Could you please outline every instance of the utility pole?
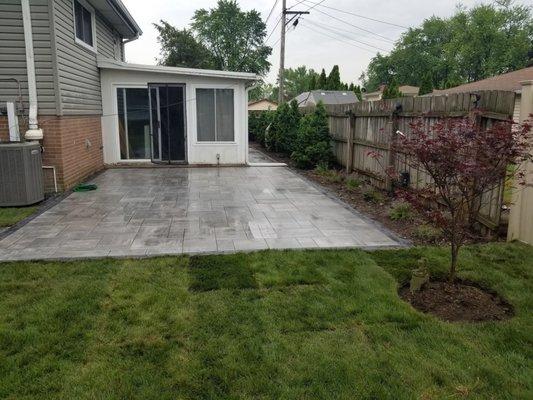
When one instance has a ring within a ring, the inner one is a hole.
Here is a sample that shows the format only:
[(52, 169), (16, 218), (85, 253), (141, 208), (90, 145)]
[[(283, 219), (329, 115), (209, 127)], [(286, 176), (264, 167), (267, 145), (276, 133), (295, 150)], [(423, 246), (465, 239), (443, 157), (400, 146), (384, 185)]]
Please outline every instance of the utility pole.
[(285, 53), (285, 43), (287, 20), (287, 15), (294, 15), (289, 21), (289, 23), (294, 20), (293, 24), (295, 27), (298, 23), (299, 16), (305, 14), (309, 14), (309, 11), (288, 11), (286, 8), (286, 0), (282, 0), (281, 32), (280, 55), (279, 83), (278, 103), (281, 104), (284, 102), (284, 75)]
[(279, 83), (278, 103), (281, 105), (284, 101), (284, 73), (285, 51), (285, 46), (286, 24), (286, 0), (282, 0), (282, 9), (281, 32), (280, 55)]

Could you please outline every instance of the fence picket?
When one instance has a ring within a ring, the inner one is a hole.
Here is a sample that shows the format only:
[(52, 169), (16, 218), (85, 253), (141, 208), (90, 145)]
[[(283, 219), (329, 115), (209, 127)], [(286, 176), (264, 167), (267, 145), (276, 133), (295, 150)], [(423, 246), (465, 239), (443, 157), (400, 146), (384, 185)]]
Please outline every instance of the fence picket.
[[(411, 168), (401, 154), (393, 154), (392, 149), (395, 132), (399, 131), (406, 135), (410, 134), (410, 123), (421, 117), (428, 128), (443, 117), (459, 117), (466, 116), (476, 108), (481, 112), (481, 123), (486, 127), (495, 121), (509, 119), (513, 113), (515, 97), (514, 92), (496, 91), (480, 91), (482, 92), (419, 97), (408, 97), (370, 102), (360, 102), (353, 105), (345, 105), (327, 106), (333, 151), (337, 162), (346, 168), (347, 173), (355, 172), (368, 178), (371, 184), (383, 189), (390, 189), (392, 184), (385, 174), (384, 167), (392, 165), (402, 172), (409, 172), (411, 177), (411, 186), (420, 187), (431, 182), (430, 177), (423, 171)], [(492, 230), (497, 229), (500, 222), (504, 187), (503, 183), (483, 196), (480, 223)], [(368, 156), (368, 151), (374, 151), (380, 154), (381, 163)], [(401, 106), (400, 110), (392, 117), (397, 105)]]

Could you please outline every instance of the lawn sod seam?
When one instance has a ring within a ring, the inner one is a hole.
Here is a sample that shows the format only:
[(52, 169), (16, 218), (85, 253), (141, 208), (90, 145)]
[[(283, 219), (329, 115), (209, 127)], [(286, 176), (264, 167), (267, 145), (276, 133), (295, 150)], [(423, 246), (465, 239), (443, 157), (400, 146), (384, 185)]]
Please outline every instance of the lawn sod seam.
[(529, 399), (533, 391), (532, 366), (533, 248), (514, 243), (466, 246), (461, 257), (461, 277), (490, 286), (513, 304), (517, 316), (503, 322), (467, 323), (447, 323), (415, 310), (397, 296), (398, 285), (408, 279), (411, 266), (423, 253), (434, 275), (446, 273), (448, 249), (432, 247), (364, 252), (359, 250), (271, 251), (214, 256), (149, 258), (141, 260), (99, 260), (80, 262), (3, 263), (0, 273), (0, 398), (95, 399), (137, 398), (142, 399), (291, 399), (295, 398), (354, 399), (431, 399), (454, 398), (483, 399)]

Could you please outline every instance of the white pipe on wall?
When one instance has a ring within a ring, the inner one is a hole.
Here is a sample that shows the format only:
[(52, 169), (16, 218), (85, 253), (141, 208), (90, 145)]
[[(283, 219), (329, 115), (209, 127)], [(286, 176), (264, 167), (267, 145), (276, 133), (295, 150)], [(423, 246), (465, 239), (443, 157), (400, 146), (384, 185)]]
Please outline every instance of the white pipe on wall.
[(20, 142), (20, 137), (18, 119), (16, 112), (15, 104), (12, 102), (7, 102), (6, 106), (7, 108), (8, 121), (9, 131), (9, 138), (11, 142)]
[(26, 61), (28, 84), (29, 106), (29, 128), (25, 135), (26, 140), (39, 140), (43, 139), (43, 131), (38, 126), (38, 121), (37, 117), (38, 113), (38, 108), (36, 82), (34, 57), (31, 14), (29, 0), (21, 0), (22, 13), (26, 55)]

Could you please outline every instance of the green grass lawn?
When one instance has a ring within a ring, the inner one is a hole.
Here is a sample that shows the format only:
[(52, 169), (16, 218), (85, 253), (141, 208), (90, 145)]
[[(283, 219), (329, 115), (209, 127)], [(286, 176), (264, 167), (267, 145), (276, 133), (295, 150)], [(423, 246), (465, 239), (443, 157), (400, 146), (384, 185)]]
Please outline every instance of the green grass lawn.
[(31, 215), (36, 212), (37, 208), (36, 206), (31, 206), (27, 207), (12, 207), (0, 208), (0, 227), (6, 227), (11, 226)]
[(447, 261), (447, 249), (423, 248), (366, 253), (361, 251), (286, 251), (186, 258), (157, 258), (141, 260), (107, 260), (60, 263), (46, 262), (19, 262), (0, 265), (0, 398), (19, 399), (459, 399), (533, 399), (533, 247), (516, 244), (493, 244), (465, 248), (461, 260), (461, 276), (478, 281), (499, 291), (515, 306), (516, 317), (503, 322), (476, 323), (447, 323), (417, 312), (397, 297), (397, 284), (409, 276), (409, 269), (422, 254), (428, 258), (435, 274), (444, 274)]

